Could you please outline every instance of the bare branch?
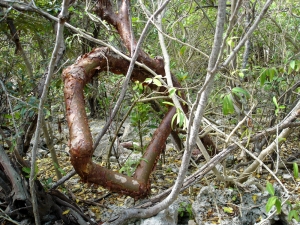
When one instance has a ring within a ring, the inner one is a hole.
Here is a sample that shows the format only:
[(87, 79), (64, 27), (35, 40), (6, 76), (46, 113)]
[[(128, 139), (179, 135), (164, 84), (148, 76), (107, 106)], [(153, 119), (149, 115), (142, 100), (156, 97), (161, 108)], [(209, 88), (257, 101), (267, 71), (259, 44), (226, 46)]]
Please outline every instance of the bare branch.
[(38, 113), (38, 117), (33, 146), (31, 160), (31, 168), (29, 182), (30, 186), (30, 190), (32, 201), (33, 211), (35, 219), (35, 223), (38, 225), (40, 224), (40, 219), (38, 207), (36, 198), (35, 183), (35, 179), (36, 153), (38, 144), (40, 136), (40, 130), (42, 122), (43, 116), (43, 106), (45, 101), (47, 97), (48, 90), (53, 73), (56, 61), (57, 56), (60, 49), (61, 43), (64, 41), (63, 36), (63, 32), (65, 20), (67, 16), (68, 10), (68, 5), (69, 0), (64, 0), (62, 3), (62, 10), (59, 16), (59, 20), (56, 39), (55, 45), (49, 65), (48, 73), (40, 101), (39, 106)]

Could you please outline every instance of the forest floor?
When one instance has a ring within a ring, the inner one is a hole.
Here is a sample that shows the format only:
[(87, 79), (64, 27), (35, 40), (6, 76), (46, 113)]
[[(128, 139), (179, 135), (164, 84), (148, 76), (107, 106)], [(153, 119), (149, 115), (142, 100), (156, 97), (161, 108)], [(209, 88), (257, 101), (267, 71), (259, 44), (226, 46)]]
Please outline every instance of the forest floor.
[[(135, 202), (133, 198), (112, 193), (100, 186), (80, 182), (80, 177), (76, 174), (63, 185), (57, 189), (68, 196), (81, 207), (85, 214), (97, 221), (106, 221), (113, 214), (115, 209), (119, 210), (123, 208), (132, 207), (140, 201)], [(165, 154), (158, 163), (156, 170), (151, 176), (151, 197), (172, 186), (176, 180), (178, 171), (181, 163), (182, 152), (177, 151), (171, 147), (167, 147)], [(281, 148), (280, 155), (280, 161), (277, 176), (290, 193), (300, 196), (300, 179), (293, 179), (293, 172), (291, 164), (286, 164), (300, 158), (299, 141), (300, 138), (298, 134), (293, 134)], [(43, 184), (45, 188), (51, 188), (52, 184), (57, 181), (53, 164), (51, 160), (50, 154), (45, 154), (37, 160), (39, 170), (38, 177)], [(203, 179), (181, 193), (184, 196), (188, 196), (190, 202), (194, 202), (202, 187), (212, 185), (217, 189), (221, 190), (229, 188), (226, 183), (218, 181), (212, 173), (208, 173)], [(67, 150), (67, 139), (57, 138), (63, 141), (55, 145), (61, 149), (57, 153), (61, 170), (65, 174), (73, 170)], [(239, 152), (237, 152), (229, 157), (234, 160), (229, 164), (224, 159), (223, 167), (225, 164), (228, 175), (238, 176), (249, 163), (242, 163), (237, 160), (239, 156)], [(277, 182), (264, 168), (261, 173), (252, 174), (264, 188), (267, 181), (273, 184)], [(189, 175), (202, 166), (205, 162), (203, 158), (198, 156), (197, 150), (193, 157), (193, 160), (189, 169)], [(294, 199), (292, 203), (300, 205), (300, 198)], [(238, 214), (238, 212), (227, 212), (228, 217)], [(112, 169), (119, 170), (116, 164), (112, 163)], [(98, 163), (104, 165), (105, 163), (99, 160)], [(219, 223), (217, 218), (213, 223)], [(213, 216), (212, 211), (207, 213)], [(208, 214), (207, 220), (210, 219)], [(249, 162), (253, 162), (250, 158)], [(217, 213), (218, 209), (214, 209)]]

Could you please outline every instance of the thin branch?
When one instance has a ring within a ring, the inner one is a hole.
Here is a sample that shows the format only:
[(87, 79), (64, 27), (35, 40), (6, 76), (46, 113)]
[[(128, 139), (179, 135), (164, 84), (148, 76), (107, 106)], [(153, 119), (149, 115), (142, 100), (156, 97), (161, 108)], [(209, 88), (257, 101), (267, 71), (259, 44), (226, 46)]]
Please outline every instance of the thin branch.
[[(183, 191), (204, 177), (204, 175), (210, 171), (220, 162), (225, 159), (228, 154), (234, 151), (239, 147), (237, 143), (233, 143), (216, 155), (208, 162), (195, 172), (186, 178), (180, 191)], [(300, 122), (292, 122), (295, 118), (300, 116), (300, 110), (299, 112), (294, 113), (284, 120), (286, 122), (282, 122), (264, 131), (259, 132), (250, 138), (250, 142), (256, 141), (262, 138), (276, 133), (277, 127), (281, 130), (291, 127), (300, 127)], [(159, 194), (153, 197), (148, 201), (138, 206), (137, 208), (146, 208), (151, 206), (160, 201), (168, 195), (174, 187), (174, 185), (166, 190)], [(241, 146), (245, 145), (249, 141), (247, 136), (238, 142)], [(213, 129), (220, 134), (224, 134), (222, 131), (215, 127)]]
[[(226, 67), (231, 61), (235, 56), (240, 49), (249, 38), (257, 27), (260, 22), (261, 21), (268, 10), (269, 6), (272, 4), (273, 0), (268, 0), (265, 4), (263, 8), (258, 16), (251, 27), (250, 27), (248, 31), (245, 35), (240, 41), (236, 47), (232, 50), (231, 54), (230, 54), (222, 65), (222, 67)], [(217, 66), (216, 64), (214, 69), (217, 69), (218, 65)]]
[(127, 90), (128, 84), (130, 80), (133, 69), (138, 56), (139, 56), (139, 49), (145, 38), (148, 30), (151, 23), (151, 20), (159, 14), (166, 6), (170, 0), (166, 0), (156, 12), (150, 17), (145, 26), (137, 44), (133, 55), (130, 64), (124, 81), (122, 87), (120, 95), (111, 114), (109, 119), (103, 127), (101, 131), (97, 137), (96, 136), (96, 140), (94, 144), (94, 149), (97, 147), (101, 139), (106, 132), (111, 123), (111, 122), (117, 113), (120, 107), (125, 95)]
[(245, 116), (235, 127), (228, 136), (225, 141), (225, 143), (229, 143), (228, 142), (231, 137), (241, 125), (245, 122), (248, 117), (249, 119), (249, 117), (252, 112), (252, 111), (256, 105), (254, 103), (251, 108)]
[(68, 173), (68, 174), (64, 176), (55, 183), (52, 185), (51, 189), (55, 189), (69, 179), (75, 175), (76, 175), (76, 172), (73, 168), (73, 170)]
[(202, 12), (204, 16), (205, 16), (212, 28), (215, 29), (215, 27), (205, 11), (203, 10), (204, 6), (203, 6), (196, 0), (194, 0), (198, 7)]
[(64, 25), (67, 15), (68, 11), (69, 0), (64, 0), (62, 3), (62, 10), (59, 15), (59, 19), (56, 40), (55, 45), (49, 65), (48, 74), (46, 80), (41, 97), (39, 104), (38, 114), (38, 118), (36, 128), (33, 147), (32, 151), (31, 164), (30, 179), (29, 177), (30, 190), (32, 201), (33, 211), (35, 220), (35, 224), (40, 225), (40, 220), (39, 211), (37, 202), (35, 188), (35, 179), (36, 153), (39, 140), (40, 136), (40, 130), (42, 122), (43, 114), (43, 106), (45, 101), (47, 97), (48, 89), (50, 85), (51, 78), (53, 74), (57, 56), (62, 42), (64, 41), (63, 37), (63, 33)]
[[(58, 22), (60, 20), (56, 17), (55, 17), (48, 13), (38, 8), (33, 8), (32, 6), (22, 2), (12, 2), (8, 0), (3, 0), (3, 2), (0, 2), (0, 6), (8, 8), (12, 7), (16, 10), (22, 11), (33, 12), (37, 13), (48, 19), (52, 21)], [(79, 36), (84, 38), (94, 43), (110, 48), (111, 50), (125, 59), (131, 62), (131, 58), (124, 54), (114, 47), (99, 39), (97, 39), (84, 32), (82, 29), (77, 28), (66, 22), (65, 23), (65, 27), (69, 28), (71, 30)], [(146, 70), (154, 76), (158, 76), (157, 75), (154, 71), (144, 64), (135, 61), (135, 64), (141, 67)], [(5, 2), (9, 2), (10, 3), (5, 3)]]

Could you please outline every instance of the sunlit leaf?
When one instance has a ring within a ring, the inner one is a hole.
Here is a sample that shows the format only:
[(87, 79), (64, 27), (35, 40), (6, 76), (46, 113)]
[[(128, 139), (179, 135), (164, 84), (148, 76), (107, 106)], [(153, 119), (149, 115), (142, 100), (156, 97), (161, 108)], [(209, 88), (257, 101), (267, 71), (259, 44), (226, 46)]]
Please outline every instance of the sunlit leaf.
[(144, 82), (150, 84), (151, 84), (153, 80), (151, 79), (153, 78), (146, 78)]
[(234, 87), (232, 90), (233, 93), (238, 95), (241, 94), (243, 94), (248, 100), (250, 97), (250, 96), (249, 92), (244, 89), (240, 87)]
[(174, 121), (178, 116), (178, 114), (175, 114), (172, 118), (171, 125), (172, 130), (173, 128)]
[(275, 196), (273, 196), (269, 198), (267, 203), (266, 206), (266, 212), (268, 213), (272, 208), (275, 204), (277, 200), (277, 197)]
[(230, 114), (234, 112), (234, 108), (232, 100), (230, 96), (231, 95), (226, 95), (225, 97), (224, 95), (223, 102), (223, 114), (226, 115)]
[(165, 102), (165, 101), (161, 103), (166, 104), (171, 106), (174, 106), (174, 104), (170, 102)]
[(293, 60), (290, 62), (290, 68), (293, 70), (295, 70), (296, 62), (297, 61)]
[(277, 109), (278, 107), (278, 105), (277, 100), (275, 96), (274, 95), (272, 99), (274, 104)]
[(270, 195), (274, 196), (275, 192), (273, 185), (269, 182), (267, 182), (266, 187), (267, 192), (268, 191)]
[(61, 214), (65, 215), (69, 213), (70, 211), (70, 209), (66, 210)]
[(230, 38), (227, 42), (228, 45), (232, 47), (234, 47), (234, 41), (231, 39)]
[(233, 212), (233, 208), (231, 207), (223, 207), (223, 211), (226, 213), (232, 214)]
[(172, 97), (176, 92), (176, 88), (173, 87), (169, 89), (169, 97)]
[(157, 79), (155, 78), (154, 77), (153, 82), (154, 84), (159, 87), (162, 86), (161, 82)]
[(278, 198), (277, 198), (275, 202), (275, 206), (276, 208), (277, 214), (280, 214), (281, 210), (281, 203)]
[(298, 178), (299, 176), (298, 164), (294, 162), (293, 165), (293, 170), (294, 178)]
[(180, 55), (183, 55), (185, 52), (187, 47), (185, 45), (181, 47), (180, 51)]
[(300, 222), (298, 212), (295, 210), (291, 210), (288, 215), (288, 221), (290, 221), (294, 218), (297, 222)]
[(4, 114), (4, 118), (8, 119), (12, 119), (12, 115), (8, 114)]

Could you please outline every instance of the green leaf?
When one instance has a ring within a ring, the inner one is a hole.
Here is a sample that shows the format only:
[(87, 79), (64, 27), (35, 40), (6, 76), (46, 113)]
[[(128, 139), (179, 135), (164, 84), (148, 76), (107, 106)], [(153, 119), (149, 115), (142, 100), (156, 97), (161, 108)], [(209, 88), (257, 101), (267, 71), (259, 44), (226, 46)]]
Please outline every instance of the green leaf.
[(294, 60), (290, 62), (290, 68), (293, 70), (295, 70), (296, 62), (295, 60)]
[(28, 167), (24, 167), (23, 166), (22, 171), (28, 174), (30, 174), (30, 170), (32, 170)]
[[(183, 113), (183, 112), (180, 111), (179, 113), (178, 111), (177, 122), (178, 120), (177, 125), (178, 123), (181, 128), (184, 124), (185, 118), (185, 117)], [(179, 117), (179, 121), (178, 119)]]
[(267, 182), (266, 187), (266, 188), (270, 195), (274, 196), (275, 192), (273, 185), (271, 183)]
[(226, 213), (232, 214), (233, 212), (233, 208), (231, 207), (223, 207), (223, 211)]
[(163, 85), (161, 83), (158, 79), (154, 78), (153, 78), (153, 83), (157, 86), (159, 87)]
[(176, 115), (177, 113), (177, 122), (176, 123), (180, 125), (181, 121), (180, 113), (178, 109)]
[(66, 173), (63, 169), (59, 168), (58, 169), (63, 176), (67, 175), (66, 174)]
[(298, 212), (295, 210), (291, 210), (288, 215), (288, 221), (291, 221), (293, 217), (297, 222), (300, 222)]
[(280, 143), (286, 141), (286, 138), (278, 138), (278, 143)]
[(234, 41), (231, 39), (230, 38), (227, 42), (228, 45), (232, 47), (234, 47)]
[(280, 105), (279, 108), (280, 109), (284, 109), (287, 108), (283, 105)]
[(51, 115), (51, 114), (50, 110), (46, 109), (44, 109), (44, 114), (46, 119), (50, 117)]
[(266, 212), (268, 213), (272, 208), (275, 204), (277, 199), (277, 196), (273, 196), (269, 198), (267, 203), (266, 206)]
[(138, 89), (138, 85), (135, 85), (133, 88), (133, 90), (137, 90)]
[(186, 45), (182, 46), (179, 53), (181, 54), (179, 55), (183, 55), (185, 52), (187, 47), (185, 46)]
[(8, 119), (12, 119), (12, 115), (8, 114), (4, 114), (4, 118)]
[(265, 70), (261, 73), (260, 78), (260, 82), (261, 86), (263, 86), (266, 80), (267, 74), (267, 70)]
[(173, 128), (174, 121), (178, 116), (177, 112), (172, 118), (171, 125), (172, 130)]
[(152, 83), (153, 79), (151, 78), (146, 78), (144, 82), (150, 84)]
[(133, 17), (131, 18), (132, 22), (136, 22), (140, 20), (139, 19), (138, 17)]
[(274, 95), (273, 98), (273, 102), (276, 108), (278, 109), (279, 108), (276, 97)]
[(250, 94), (244, 89), (240, 87), (235, 87), (232, 89), (232, 93), (239, 95), (241, 94), (239, 93), (243, 94), (248, 100), (250, 98)]
[(174, 106), (174, 104), (170, 102), (165, 102), (165, 101), (161, 103), (166, 104), (171, 106)]
[(299, 176), (298, 164), (294, 162), (293, 165), (293, 170), (294, 178), (298, 178)]
[(230, 114), (234, 112), (234, 108), (232, 100), (230, 96), (231, 95), (226, 95), (225, 97), (224, 95), (223, 102), (223, 114), (226, 115)]
[(22, 108), (23, 107), (25, 106), (23, 104), (20, 104), (16, 105), (13, 109), (13, 111), (16, 111)]
[(139, 83), (138, 86), (139, 90), (142, 91), (143, 91), (144, 88), (142, 83)]
[(244, 78), (244, 76), (245, 76), (243, 72), (242, 72), (238, 73), (238, 74), (240, 78)]
[(272, 68), (270, 68), (269, 71), (268, 76), (269, 74), (269, 80), (272, 81), (273, 81), (274, 76), (279, 74), (278, 73), (278, 72), (276, 68), (274, 67)]
[(176, 92), (176, 88), (173, 87), (169, 89), (169, 97), (172, 97)]
[(15, 119), (20, 119), (20, 112), (18, 111), (14, 113)]
[(281, 203), (279, 199), (277, 198), (276, 202), (275, 203), (276, 211), (277, 209), (277, 214), (280, 214), (281, 210)]

